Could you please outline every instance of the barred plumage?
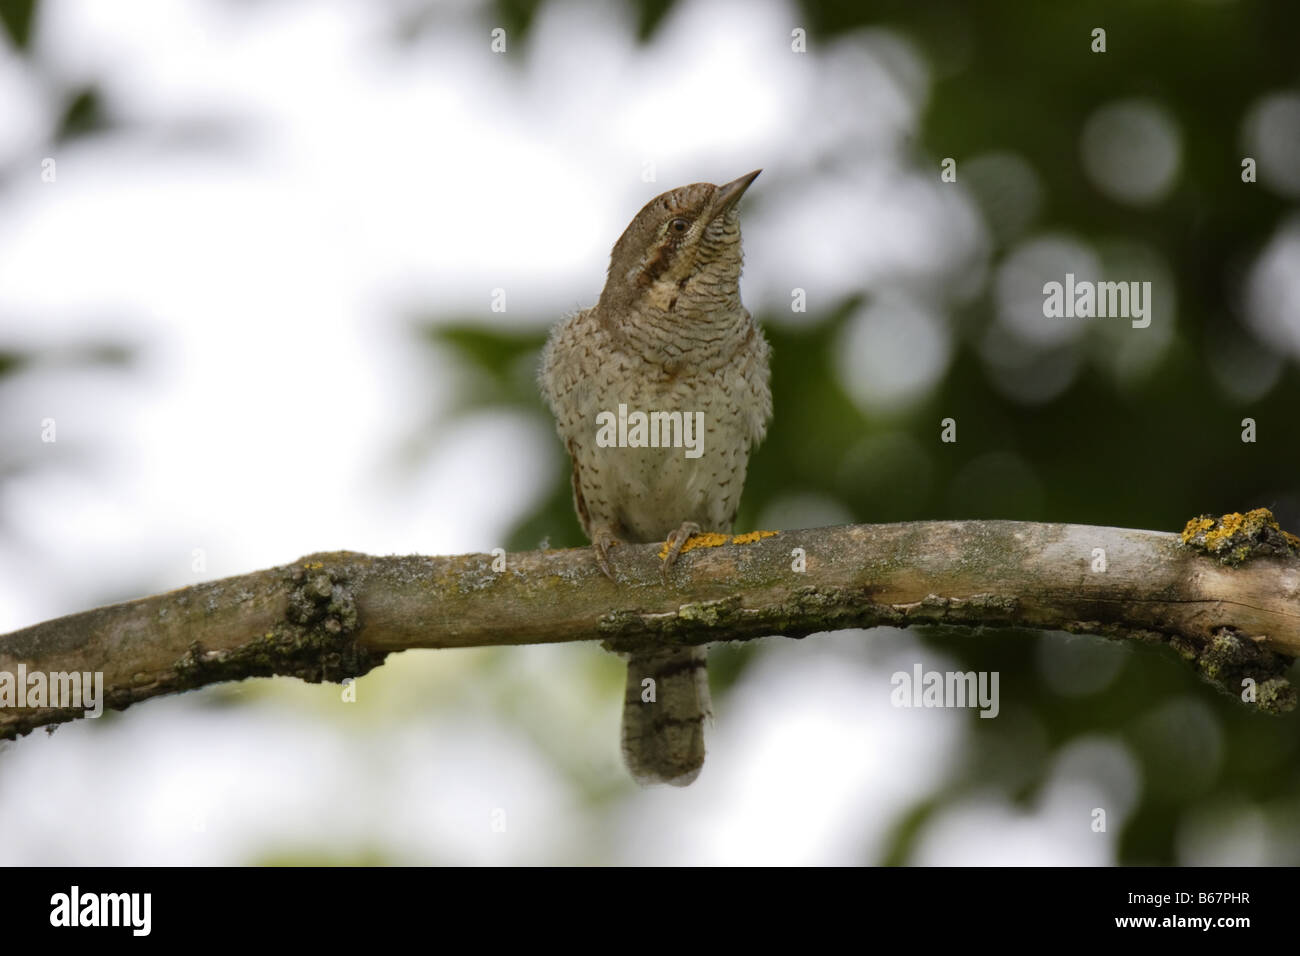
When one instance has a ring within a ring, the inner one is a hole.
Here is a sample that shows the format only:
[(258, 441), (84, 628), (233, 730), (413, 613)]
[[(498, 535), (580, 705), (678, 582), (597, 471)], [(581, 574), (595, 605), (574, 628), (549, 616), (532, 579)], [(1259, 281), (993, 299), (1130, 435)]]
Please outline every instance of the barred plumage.
[[(736, 203), (758, 172), (722, 186), (700, 183), (674, 189), (652, 200), (640, 211), (614, 246), (607, 281), (597, 306), (567, 318), (554, 328), (543, 353), (539, 383), (573, 463), (574, 504), (602, 568), (610, 575), (609, 549), (618, 542), (670, 541), (670, 564), (690, 531), (730, 532), (753, 447), (762, 439), (771, 416), (768, 345), (740, 300), (741, 242)], [(705, 648), (668, 648), (630, 658), (623, 722), (623, 750), (629, 768), (639, 781), (685, 785), (696, 778), (704, 759), (703, 722), (710, 712)], [(682, 447), (602, 447), (598, 442), (598, 416), (621, 408), (648, 412), (703, 413), (700, 456), (688, 457)]]

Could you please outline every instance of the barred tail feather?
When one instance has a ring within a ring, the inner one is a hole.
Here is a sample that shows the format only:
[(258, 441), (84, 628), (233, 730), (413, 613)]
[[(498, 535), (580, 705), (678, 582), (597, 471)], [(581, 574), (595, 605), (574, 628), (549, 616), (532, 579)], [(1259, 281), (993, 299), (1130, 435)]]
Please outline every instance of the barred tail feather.
[(633, 655), (629, 659), (622, 728), (622, 746), (624, 759), (634, 778), (643, 785), (662, 783), (685, 787), (698, 776), (705, 758), (704, 721), (712, 714), (707, 675), (707, 649), (703, 647), (678, 648)]

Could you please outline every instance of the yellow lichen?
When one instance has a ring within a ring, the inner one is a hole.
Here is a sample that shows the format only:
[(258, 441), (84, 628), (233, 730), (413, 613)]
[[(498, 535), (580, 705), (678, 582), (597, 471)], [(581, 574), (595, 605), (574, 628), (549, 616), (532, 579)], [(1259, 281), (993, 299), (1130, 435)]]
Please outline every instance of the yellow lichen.
[[(693, 534), (682, 547), (680, 554), (702, 547), (716, 547), (726, 544), (731, 540), (729, 535), (714, 533)], [(668, 545), (666, 541), (658, 554), (661, 559), (666, 559), (668, 554)]]
[(1300, 550), (1300, 538), (1283, 531), (1269, 509), (1257, 508), (1244, 514), (1233, 512), (1215, 518), (1203, 515), (1189, 521), (1182, 532), (1181, 539), (1185, 545), (1219, 556), (1221, 563), (1234, 566), (1259, 555), (1296, 555)]
[(1206, 534), (1205, 545), (1208, 550), (1217, 552), (1230, 546), (1234, 537), (1242, 533), (1252, 535), (1265, 529), (1280, 530), (1278, 524), (1268, 509), (1261, 508), (1250, 511), (1245, 515), (1238, 513), (1225, 514), (1219, 520), (1218, 527)]
[(779, 533), (775, 531), (754, 531), (748, 533), (737, 535), (731, 539), (731, 543), (736, 544), (746, 544), (755, 542), (763, 538), (774, 536)]
[(311, 562), (305, 564), (304, 567), (305, 570), (315, 570), (323, 568), (324, 566), (323, 562)]
[(1202, 532), (1209, 531), (1214, 525), (1214, 520), (1206, 516), (1202, 516), (1188, 521), (1182, 533), (1181, 537), (1184, 544), (1189, 543), (1193, 537)]
[[(756, 531), (733, 536), (716, 533), (705, 533), (692, 535), (681, 549), (680, 554), (702, 547), (716, 547), (727, 544), (749, 544), (764, 538), (778, 535), (777, 531)], [(668, 546), (666, 541), (659, 551), (660, 559), (666, 559), (668, 554)]]
[(1212, 551), (1222, 550), (1229, 538), (1240, 530), (1243, 520), (1243, 515), (1235, 512), (1221, 516), (1217, 528), (1208, 532), (1205, 537), (1205, 546)]

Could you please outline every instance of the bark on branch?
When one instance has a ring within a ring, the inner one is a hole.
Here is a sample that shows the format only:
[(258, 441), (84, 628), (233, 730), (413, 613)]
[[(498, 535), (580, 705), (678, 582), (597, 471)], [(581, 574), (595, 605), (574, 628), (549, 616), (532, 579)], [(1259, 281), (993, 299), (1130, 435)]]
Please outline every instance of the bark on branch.
[[(693, 539), (664, 583), (657, 545), (621, 545), (611, 554), (618, 581), (603, 577), (588, 549), (518, 553), (495, 559), (491, 554), (374, 557), (352, 552), (315, 553), (294, 563), (64, 617), (0, 636), (0, 673), (103, 672), (105, 706), (118, 709), (154, 696), (247, 677), (280, 674), (316, 681), (360, 676), (397, 650), (598, 640), (614, 651), (673, 642), (691, 644), (884, 625), (1015, 626), (1170, 644), (1209, 677), (1239, 695), (1243, 678), (1255, 680), (1262, 709), (1288, 710), (1295, 697), (1282, 675), (1300, 649), (1300, 544), (1261, 511), (1190, 522), (1184, 534), (1060, 524), (975, 521), (864, 525)], [(81, 709), (19, 707), (0, 697), (0, 738), (82, 716)]]

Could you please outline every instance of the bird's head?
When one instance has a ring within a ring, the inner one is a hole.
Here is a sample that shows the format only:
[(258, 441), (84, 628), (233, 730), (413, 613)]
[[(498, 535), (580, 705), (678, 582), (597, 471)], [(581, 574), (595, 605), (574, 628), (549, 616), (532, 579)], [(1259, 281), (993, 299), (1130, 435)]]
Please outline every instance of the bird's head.
[(672, 312), (681, 296), (714, 298), (737, 292), (742, 258), (737, 202), (761, 170), (756, 170), (726, 184), (697, 183), (679, 187), (655, 197), (638, 212), (613, 248), (607, 281), (601, 297), (601, 308), (616, 311), (643, 308)]

